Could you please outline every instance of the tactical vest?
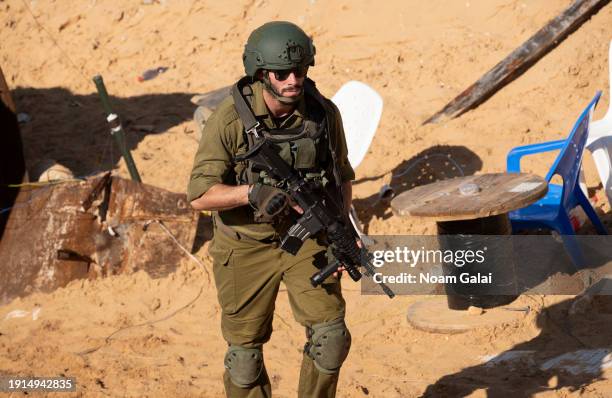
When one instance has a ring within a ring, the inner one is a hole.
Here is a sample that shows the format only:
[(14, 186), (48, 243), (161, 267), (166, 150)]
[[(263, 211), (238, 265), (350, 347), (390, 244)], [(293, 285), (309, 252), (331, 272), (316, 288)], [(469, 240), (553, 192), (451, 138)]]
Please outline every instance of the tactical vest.
[[(236, 110), (244, 126), (245, 141), (247, 145), (247, 151), (255, 145), (256, 136), (249, 131), (256, 131), (274, 144), (283, 160), (299, 173), (304, 178), (312, 182), (321, 189), (325, 189), (336, 197), (342, 204), (340, 192), (340, 175), (336, 159), (336, 152), (329, 134), (331, 121), (328, 116), (331, 110), (323, 97), (310, 79), (305, 79), (304, 86), (307, 114), (300, 127), (289, 129), (268, 129), (264, 122), (257, 120), (251, 109), (253, 92), (249, 84), (250, 78), (243, 78), (232, 87), (232, 95)], [(236, 176), (237, 184), (253, 184), (258, 182), (274, 186), (280, 186), (278, 182), (264, 170), (260, 170), (253, 162), (247, 161), (245, 166)], [(265, 222), (256, 218), (255, 222)]]

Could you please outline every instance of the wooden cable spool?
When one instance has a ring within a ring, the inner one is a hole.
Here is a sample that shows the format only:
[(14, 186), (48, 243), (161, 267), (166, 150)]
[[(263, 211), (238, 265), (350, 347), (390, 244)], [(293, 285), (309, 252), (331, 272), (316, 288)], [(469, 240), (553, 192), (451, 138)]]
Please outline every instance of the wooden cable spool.
[[(517, 174), (496, 173), (492, 174), (476, 175), (436, 182), (407, 191), (393, 199), (391, 206), (395, 215), (432, 219), (436, 220), (441, 250), (452, 250), (469, 249), (485, 242), (489, 245), (488, 257), (495, 260), (495, 266), (490, 269), (491, 263), (486, 262), (480, 267), (472, 267), (469, 272), (478, 273), (494, 270), (496, 274), (494, 279), (503, 285), (504, 295), (495, 295), (500, 284), (478, 285), (453, 285), (445, 284), (450, 309), (465, 310), (472, 306), (483, 308), (491, 308), (506, 304), (514, 300), (518, 295), (508, 294), (516, 284), (516, 278), (512, 261), (512, 242), (496, 236), (511, 235), (511, 227), (507, 212), (529, 205), (545, 195), (547, 191), (547, 182), (539, 176), (523, 173)], [(465, 271), (452, 264), (443, 264), (444, 275), (454, 275)], [(449, 239), (450, 236), (462, 236), (458, 239)]]

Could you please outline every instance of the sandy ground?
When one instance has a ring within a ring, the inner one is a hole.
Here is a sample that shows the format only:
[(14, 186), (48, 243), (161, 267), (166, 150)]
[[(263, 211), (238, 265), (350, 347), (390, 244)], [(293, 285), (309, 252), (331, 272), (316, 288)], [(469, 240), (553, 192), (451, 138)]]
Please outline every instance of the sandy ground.
[[(369, 153), (356, 172), (355, 205), (370, 234), (409, 234), (434, 233), (434, 225), (393, 217), (388, 206), (375, 202), (380, 185), (390, 182), (399, 191), (435, 178), (505, 170), (505, 154), (514, 146), (565, 137), (579, 113), (598, 89), (606, 90), (594, 118), (601, 118), (609, 104), (607, 50), (612, 34), (612, 5), (604, 8), (532, 68), (477, 109), (445, 124), (421, 126), (422, 122), (570, 4), (562, 0), (403, 1), (302, 1), (294, 3), (271, 0), (225, 2), (143, 1), (19, 1), (0, 1), (0, 62), (20, 112), (27, 112), (33, 119), (22, 127), (26, 158), (33, 177), (37, 161), (53, 158), (81, 177), (111, 167), (126, 177), (128, 171), (113, 147), (91, 77), (100, 72), (129, 132), (128, 141), (144, 182), (178, 192), (184, 192), (196, 145), (190, 97), (231, 84), (242, 74), (241, 51), (249, 32), (266, 21), (280, 19), (296, 22), (313, 35), (318, 50), (316, 65), (310, 74), (324, 94), (331, 96), (346, 80), (366, 81), (382, 95), (385, 105), (381, 123)], [(36, 294), (0, 307), (0, 374), (77, 376), (80, 396), (222, 396), (222, 360), (225, 349), (219, 330), (220, 312), (214, 287), (204, 269), (186, 259), (174, 275), (154, 280), (143, 272), (92, 281), (76, 281), (50, 294)], [(530, 312), (516, 321), (457, 335), (432, 334), (409, 327), (404, 316), (409, 304), (427, 297), (399, 297), (390, 302), (384, 297), (361, 296), (358, 285), (345, 282), (349, 325), (354, 337), (353, 349), (341, 374), (339, 397), (490, 396), (603, 397), (612, 395), (609, 324), (612, 314), (611, 303), (599, 298), (585, 314), (568, 315), (572, 297), (521, 296), (512, 306), (531, 306)], [(272, 339), (264, 350), (276, 397), (294, 397), (304, 332), (292, 318), (285, 292), (280, 292)], [(592, 371), (574, 374), (549, 364), (563, 362), (561, 355), (583, 349), (601, 360)], [(588, 186), (607, 225), (612, 219), (590, 158), (586, 155), (585, 168)], [(525, 170), (544, 175), (553, 157), (544, 157), (524, 163)], [(152, 81), (138, 82), (137, 77), (143, 70), (163, 65), (170, 69)], [(15, 309), (29, 312), (24, 318), (4, 318)], [(205, 244), (197, 254), (209, 270)], [(456, 169), (439, 154), (450, 157), (460, 165)], [(506, 360), (490, 360), (507, 350)], [(401, 174), (417, 161), (419, 166)]]

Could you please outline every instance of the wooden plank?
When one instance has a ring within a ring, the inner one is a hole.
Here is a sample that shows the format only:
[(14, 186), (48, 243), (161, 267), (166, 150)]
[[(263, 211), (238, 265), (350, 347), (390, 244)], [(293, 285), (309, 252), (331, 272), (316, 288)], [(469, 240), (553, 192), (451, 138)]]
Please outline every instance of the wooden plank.
[(401, 194), (392, 200), (391, 205), (394, 215), (416, 217), (431, 218), (437, 221), (453, 221), (480, 218), (503, 214), (515, 209), (527, 206), (545, 195), (547, 191), (547, 182), (542, 178), (535, 175), (523, 173), (517, 174), (495, 173), (469, 176), (445, 180), (412, 189)]
[(611, 0), (577, 0), (562, 13), (551, 21), (494, 67), (449, 103), (441, 110), (426, 120), (423, 124), (440, 122), (446, 120), (455, 118), (476, 107), (488, 99), (496, 92), (515, 79), (555, 47), (601, 8)]

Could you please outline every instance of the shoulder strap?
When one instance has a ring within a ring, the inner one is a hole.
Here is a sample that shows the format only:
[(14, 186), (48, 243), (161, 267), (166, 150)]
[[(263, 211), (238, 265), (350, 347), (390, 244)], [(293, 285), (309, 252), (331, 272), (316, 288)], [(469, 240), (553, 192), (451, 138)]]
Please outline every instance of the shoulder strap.
[(304, 86), (305, 94), (309, 95), (313, 98), (321, 105), (323, 109), (327, 112), (327, 108), (328, 106), (324, 98), (317, 88), (315, 82), (310, 79), (311, 78), (306, 78), (304, 82)]
[(255, 117), (249, 105), (246, 101), (242, 93), (242, 89), (248, 86), (249, 77), (244, 77), (232, 86), (231, 92), (234, 102), (235, 107), (244, 126), (248, 136), (253, 132), (255, 136), (259, 136), (259, 130), (260, 124)]
[(318, 90), (315, 83), (311, 79), (307, 78), (305, 81), (304, 86), (306, 93), (313, 97), (322, 107), (325, 112), (325, 123), (327, 124), (328, 140), (328, 144), (332, 159), (332, 171), (334, 178), (337, 188), (341, 186), (341, 182), (336, 151), (336, 141), (332, 133), (332, 121), (330, 118), (330, 112), (331, 114), (330, 106), (322, 95)]

